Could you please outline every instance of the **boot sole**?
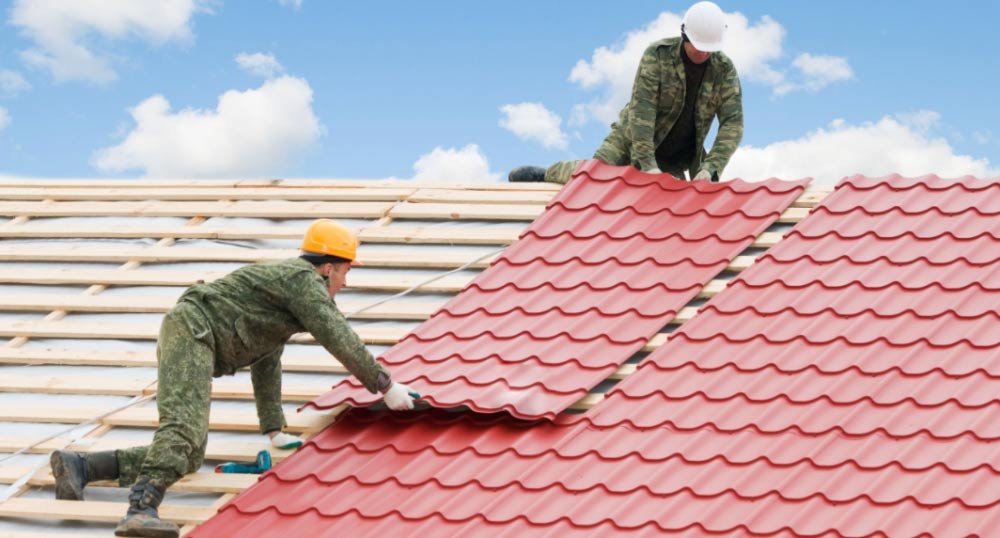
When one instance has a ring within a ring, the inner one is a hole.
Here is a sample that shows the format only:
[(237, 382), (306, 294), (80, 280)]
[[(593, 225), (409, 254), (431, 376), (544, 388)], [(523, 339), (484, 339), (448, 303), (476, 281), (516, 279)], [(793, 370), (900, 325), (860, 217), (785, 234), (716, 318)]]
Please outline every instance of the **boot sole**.
[(146, 538), (179, 538), (179, 529), (175, 530), (142, 528), (138, 528), (136, 529), (115, 529), (115, 536), (123, 537)]
[(56, 485), (55, 492), (57, 500), (62, 500), (83, 501), (83, 487), (78, 491), (68, 483), (79, 477), (70, 477), (73, 473), (69, 471), (68, 466), (63, 458), (63, 451), (54, 451), (50, 457), (50, 464), (55, 480)]

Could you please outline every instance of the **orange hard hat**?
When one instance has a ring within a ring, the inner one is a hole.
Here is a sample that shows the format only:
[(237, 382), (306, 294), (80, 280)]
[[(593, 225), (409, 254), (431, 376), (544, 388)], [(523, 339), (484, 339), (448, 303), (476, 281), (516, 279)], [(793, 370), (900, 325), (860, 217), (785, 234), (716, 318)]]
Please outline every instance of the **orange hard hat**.
[(301, 250), (308, 253), (334, 256), (354, 261), (357, 256), (358, 241), (354, 232), (336, 221), (329, 219), (318, 219), (311, 224), (306, 231), (303, 240)]

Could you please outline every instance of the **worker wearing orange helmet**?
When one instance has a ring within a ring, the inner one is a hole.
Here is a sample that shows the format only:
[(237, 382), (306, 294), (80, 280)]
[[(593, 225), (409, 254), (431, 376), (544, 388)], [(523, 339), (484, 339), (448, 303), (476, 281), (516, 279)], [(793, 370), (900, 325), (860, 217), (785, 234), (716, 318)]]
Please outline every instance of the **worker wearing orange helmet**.
[(80, 500), (88, 481), (118, 479), (120, 486), (131, 486), (130, 507), (116, 529), (117, 536), (175, 537), (180, 533), (177, 525), (159, 519), (157, 509), (167, 487), (203, 464), (207, 439), (212, 378), (231, 374), (249, 365), (261, 431), (278, 448), (293, 448), (302, 442), (281, 431), (286, 424), (281, 402), (281, 356), (286, 342), (294, 333), (309, 332), (372, 393), (382, 392), (386, 406), (396, 411), (414, 408), (409, 387), (392, 381), (389, 371), (376, 362), (333, 301), (356, 259), (358, 242), (354, 233), (335, 221), (323, 218), (312, 223), (304, 235), (300, 257), (243, 267), (218, 280), (189, 287), (163, 319), (157, 345), (158, 367), (157, 404), (160, 422), (151, 445), (84, 455), (69, 451), (55, 451), (51, 457), (57, 499)]

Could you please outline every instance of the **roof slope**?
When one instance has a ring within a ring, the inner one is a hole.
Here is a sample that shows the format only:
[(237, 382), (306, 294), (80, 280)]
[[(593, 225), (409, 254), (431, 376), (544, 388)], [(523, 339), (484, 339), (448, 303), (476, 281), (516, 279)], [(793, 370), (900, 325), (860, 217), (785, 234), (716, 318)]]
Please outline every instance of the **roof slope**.
[[(481, 412), (507, 411), (521, 418), (553, 417), (587, 394), (637, 351), (715, 276), (722, 271), (802, 193), (808, 181), (786, 182), (774, 179), (759, 183), (736, 181), (718, 184), (679, 181), (667, 175), (647, 175), (631, 167), (616, 167), (589, 160), (521, 237), (459, 295), (379, 358), (392, 370), (394, 379), (407, 383), (433, 405), (446, 408), (464, 405)], [(380, 396), (367, 393), (354, 378), (348, 378), (308, 406), (329, 410), (345, 401), (360, 407), (380, 401)]]
[(536, 422), (435, 411), (394, 415), (351, 411), (228, 505), (190, 536), (303, 534), (328, 537), (349, 528), (353, 537), (386, 534), (528, 536), (616, 535), (891, 536), (990, 536), (1000, 527), (1000, 431), (997, 426), (1000, 367), (996, 305), (967, 293), (949, 307), (928, 290), (993, 293), (1000, 239), (991, 233), (1000, 209), (1000, 182), (889, 178), (850, 178), (783, 241), (719, 295), (586, 415)]

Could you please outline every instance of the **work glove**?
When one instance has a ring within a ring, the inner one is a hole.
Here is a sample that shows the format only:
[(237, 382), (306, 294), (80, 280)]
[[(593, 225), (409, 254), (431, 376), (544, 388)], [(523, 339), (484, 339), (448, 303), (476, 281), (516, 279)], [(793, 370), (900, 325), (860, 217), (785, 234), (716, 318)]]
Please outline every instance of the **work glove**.
[(707, 170), (702, 169), (694, 176), (693, 180), (702, 180), (711, 181), (712, 177), (712, 173)]
[(389, 389), (384, 392), (383, 400), (388, 408), (395, 411), (411, 410), (415, 407), (413, 401), (415, 393), (409, 387), (401, 383), (393, 382)]
[(654, 166), (654, 168), (647, 170), (646, 173), (655, 174), (661, 174), (662, 172), (659, 168), (655, 168)]
[(271, 436), (269, 434), (272, 446), (281, 449), (292, 449), (300, 447), (303, 443), (301, 439), (295, 436), (280, 431)]

